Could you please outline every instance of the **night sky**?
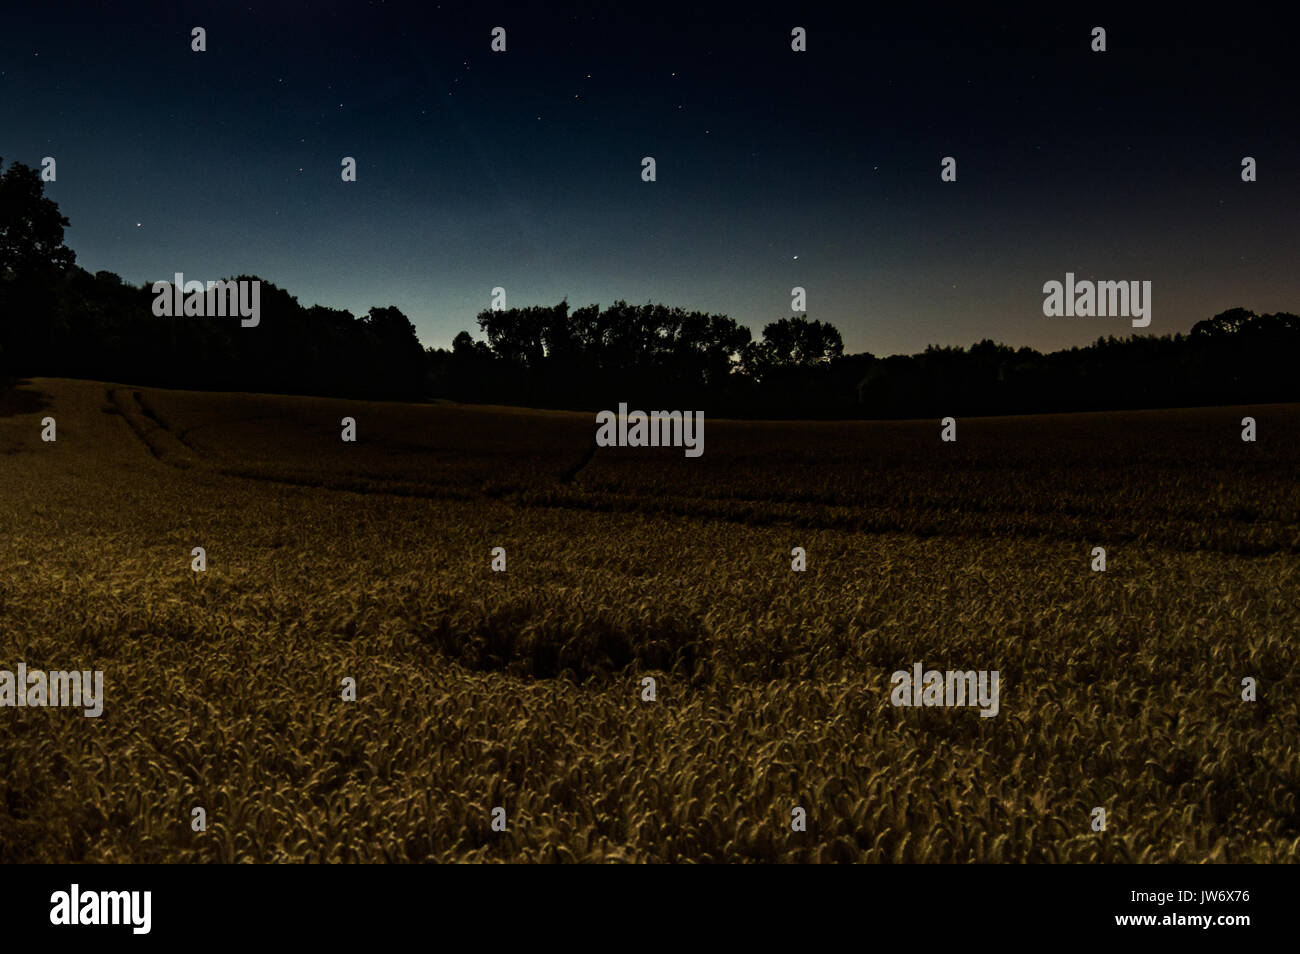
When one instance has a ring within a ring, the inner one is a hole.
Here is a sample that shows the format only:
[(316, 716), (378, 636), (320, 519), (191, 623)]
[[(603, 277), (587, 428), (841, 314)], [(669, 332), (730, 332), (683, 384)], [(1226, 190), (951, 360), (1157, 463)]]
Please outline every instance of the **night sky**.
[[(84, 269), (114, 271), (130, 282), (256, 274), (310, 303), (354, 310), (395, 303), (412, 319), (425, 345), (446, 346), (504, 286), (509, 306), (650, 301), (728, 314), (755, 330), (790, 313), (790, 287), (807, 287), (809, 318), (833, 321), (850, 352), (911, 353), (931, 343), (968, 345), (984, 337), (1046, 349), (1087, 343), (1104, 334), (1171, 334), (1233, 306), (1300, 312), (1300, 100), (1292, 41), (1266, 19), (1225, 7), (1210, 18), (1141, 23), (1121, 14), (1043, 8), (1024, 17), (992, 11), (946, 16), (929, 5), (889, 16), (795, 3), (733, 18), (647, 2), (633, 15), (612, 6), (409, 5), (317, 3), (32, 5), (5, 15), (0, 35), (0, 157), (34, 166), (53, 155), (59, 178), (45, 188), (71, 222), (66, 238)], [(1152, 325), (1136, 333), (1126, 319), (1044, 318), (1042, 284), (1070, 270), (1080, 278), (1153, 281)], [(791, 27), (808, 28), (808, 53), (790, 51)], [(1092, 26), (1107, 27), (1107, 53), (1090, 51)], [(508, 52), (490, 52), (492, 27), (506, 27)], [(940, 159), (957, 158), (957, 182), (940, 182)], [(1241, 182), (1242, 156), (1258, 160), (1258, 182)], [(358, 182), (340, 181), (342, 157), (357, 158)], [(191, 27), (207, 29), (207, 53), (191, 52)], [(656, 158), (658, 182), (641, 181), (641, 157)]]

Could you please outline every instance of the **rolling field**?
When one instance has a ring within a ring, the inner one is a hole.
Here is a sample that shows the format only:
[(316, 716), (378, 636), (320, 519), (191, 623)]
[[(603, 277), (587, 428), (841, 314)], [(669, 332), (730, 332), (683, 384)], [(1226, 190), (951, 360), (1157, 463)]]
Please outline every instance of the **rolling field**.
[[(104, 714), (89, 719), (73, 708), (0, 708), (0, 861), (800, 861), (1297, 862), (1300, 853), (1300, 405), (959, 420), (957, 444), (940, 443), (938, 421), (797, 424), (706, 421), (703, 457), (668, 449), (597, 449), (593, 414), (157, 390), (39, 378), (0, 393), (0, 669), (104, 670)], [(927, 668), (1000, 671), (1000, 712), (893, 706), (890, 675), (920, 662)], [(1257, 418), (1258, 442), (1240, 440), (1244, 415)], [(339, 440), (345, 416), (356, 418), (357, 443)], [(41, 442), (43, 417), (57, 419), (57, 442)], [(807, 571), (791, 572), (791, 548), (806, 549)], [(1258, 701), (1242, 701), (1242, 678), (1258, 680)], [(1106, 572), (1090, 569), (1094, 546), (1106, 548)], [(807, 831), (791, 831), (793, 807), (806, 810)], [(506, 572), (490, 569), (493, 547), (505, 548)], [(190, 569), (195, 546), (206, 548), (206, 572)], [(642, 701), (644, 676), (656, 679), (657, 699)], [(506, 831), (490, 827), (495, 806), (506, 809)], [(207, 830), (192, 830), (193, 808), (205, 808)], [(356, 679), (356, 701), (341, 698), (344, 678)]]

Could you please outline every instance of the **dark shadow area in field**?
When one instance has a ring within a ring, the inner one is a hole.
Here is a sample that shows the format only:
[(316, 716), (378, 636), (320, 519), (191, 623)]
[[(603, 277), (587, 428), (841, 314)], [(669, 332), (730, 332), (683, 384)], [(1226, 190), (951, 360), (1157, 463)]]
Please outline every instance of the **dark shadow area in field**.
[(463, 605), (414, 630), (415, 639), (472, 670), (501, 672), (527, 679), (553, 679), (567, 676), (580, 683), (647, 671), (679, 674), (693, 681), (707, 681), (709, 635), (702, 621), (693, 614), (654, 609), (628, 615), (567, 605), (559, 610), (526, 600), (515, 604), (489, 609)]
[(8, 417), (36, 413), (52, 406), (48, 394), (31, 387), (28, 380), (0, 380), (0, 417)]

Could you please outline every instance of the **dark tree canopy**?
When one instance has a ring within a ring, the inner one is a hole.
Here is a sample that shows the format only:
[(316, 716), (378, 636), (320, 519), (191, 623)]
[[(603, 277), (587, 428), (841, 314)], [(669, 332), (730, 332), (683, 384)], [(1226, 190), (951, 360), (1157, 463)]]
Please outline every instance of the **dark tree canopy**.
[(15, 162), (0, 174), (0, 280), (22, 280), (39, 277), (51, 272), (62, 273), (75, 264), (75, 253), (64, 245), (64, 230), (70, 223), (60, 212), (57, 204), (44, 195), (44, 184), (37, 171), (19, 162)]
[(826, 365), (843, 356), (843, 342), (839, 331), (832, 324), (799, 316), (795, 316), (768, 323), (762, 330), (762, 341), (754, 343), (746, 349), (743, 359), (745, 371), (759, 381), (791, 371), (804, 370)]

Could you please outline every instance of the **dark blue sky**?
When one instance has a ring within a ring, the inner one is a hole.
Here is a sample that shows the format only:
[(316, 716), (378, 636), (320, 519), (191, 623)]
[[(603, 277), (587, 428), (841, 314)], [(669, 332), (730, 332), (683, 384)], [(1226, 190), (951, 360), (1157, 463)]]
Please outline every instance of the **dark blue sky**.
[[(426, 344), (447, 345), (503, 285), (511, 305), (651, 300), (730, 314), (754, 329), (790, 313), (790, 287), (808, 288), (808, 316), (836, 323), (849, 351), (913, 352), (930, 343), (969, 344), (984, 337), (1048, 349), (1134, 331), (1126, 320), (1044, 318), (1042, 283), (1065, 276), (1153, 281), (1153, 335), (1180, 330), (1229, 307), (1300, 311), (1300, 159), (1294, 53), (1285, 34), (1246, 14), (1146, 23), (1097, 11), (946, 15), (930, 6), (890, 16), (794, 3), (735, 18), (650, 3), (633, 19), (609, 4), (568, 8), (259, 2), (242, 4), (64, 5), (6, 15), (0, 38), (0, 156), (36, 167), (46, 154), (58, 159), (58, 180), (46, 188), (72, 222), (66, 238), (87, 270), (110, 269), (132, 282), (256, 273), (302, 300), (360, 311), (394, 303), (411, 317)], [(790, 27), (809, 29), (809, 52), (790, 52)], [(1108, 53), (1090, 52), (1090, 29), (1108, 27)], [(507, 28), (508, 53), (490, 52), (491, 27)], [(956, 157), (958, 182), (940, 182), (940, 158)], [(1257, 158), (1259, 182), (1241, 182), (1240, 159)], [(340, 181), (341, 157), (357, 158), (358, 182)], [(207, 53), (190, 51), (191, 27), (207, 28)], [(641, 157), (656, 157), (658, 182), (641, 182)]]

